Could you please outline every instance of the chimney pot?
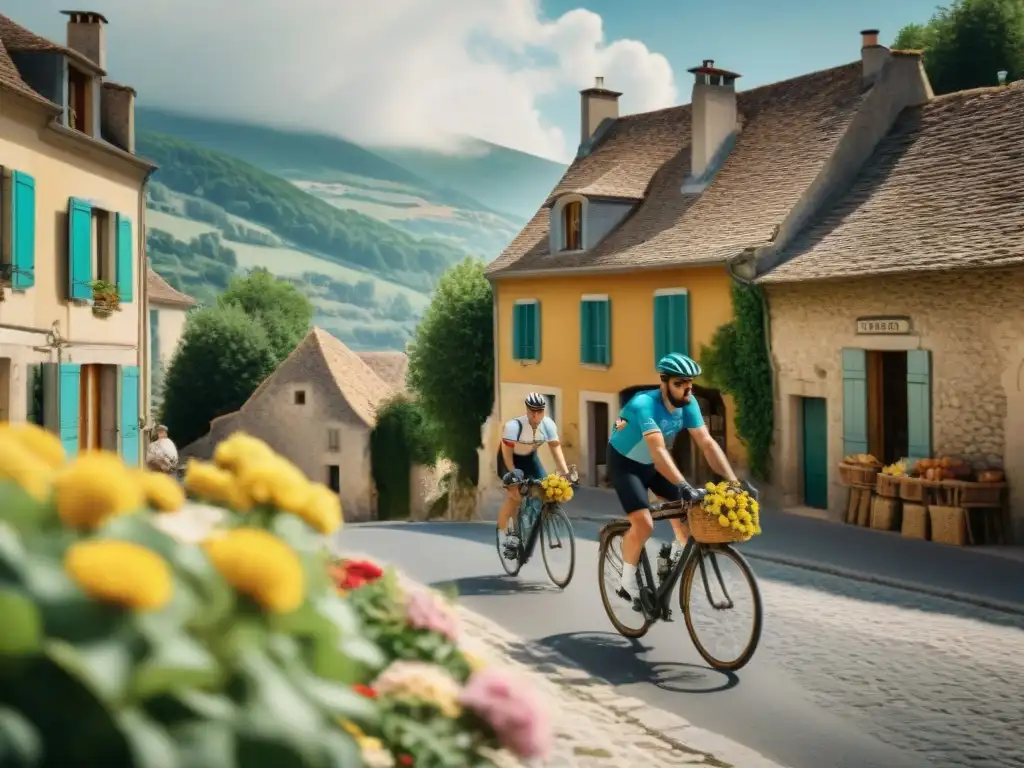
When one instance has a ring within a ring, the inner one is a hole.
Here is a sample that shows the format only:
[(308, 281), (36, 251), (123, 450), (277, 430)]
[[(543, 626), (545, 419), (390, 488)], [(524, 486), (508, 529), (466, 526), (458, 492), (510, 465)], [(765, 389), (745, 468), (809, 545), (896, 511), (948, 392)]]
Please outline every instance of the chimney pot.
[(874, 47), (878, 45), (878, 40), (879, 30), (875, 29), (867, 29), (861, 31), (862, 39), (862, 48)]
[(67, 28), (67, 47), (81, 54), (94, 63), (101, 69), (106, 70), (106, 54), (105, 27), (107, 20), (102, 14), (91, 11), (69, 10), (60, 12), (68, 17)]
[(712, 59), (705, 59), (702, 66), (705, 68), (710, 68), (714, 67), (714, 60)]

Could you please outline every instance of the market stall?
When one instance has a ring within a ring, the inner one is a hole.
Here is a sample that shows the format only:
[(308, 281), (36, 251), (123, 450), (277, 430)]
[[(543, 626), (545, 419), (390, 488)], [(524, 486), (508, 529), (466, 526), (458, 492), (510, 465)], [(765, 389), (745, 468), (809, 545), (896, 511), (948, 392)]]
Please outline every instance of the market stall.
[(1008, 544), (1008, 488), (1003, 470), (986, 467), (978, 468), (965, 459), (946, 457), (905, 460), (886, 466), (869, 454), (846, 456), (839, 466), (840, 480), (850, 490), (845, 522), (881, 530), (900, 531), (903, 536), (933, 541), (956, 546)]

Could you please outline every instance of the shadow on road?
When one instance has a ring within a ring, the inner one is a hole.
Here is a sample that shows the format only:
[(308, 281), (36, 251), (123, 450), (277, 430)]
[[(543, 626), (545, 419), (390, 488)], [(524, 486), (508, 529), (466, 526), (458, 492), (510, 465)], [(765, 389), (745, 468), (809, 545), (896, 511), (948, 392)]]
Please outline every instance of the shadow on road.
[[(639, 640), (631, 640), (613, 633), (591, 632), (556, 634), (533, 642), (564, 655), (588, 673), (613, 685), (624, 685), (636, 683), (648, 683), (670, 692), (695, 694), (721, 692), (735, 687), (740, 680), (735, 674), (719, 672), (703, 666), (674, 662), (645, 661), (638, 656), (652, 649)], [(526, 663), (528, 652), (512, 650), (512, 656)]]
[(469, 577), (432, 583), (430, 587), (444, 592), (454, 590), (459, 597), (480, 596), (495, 596), (521, 594), (556, 593), (562, 591), (550, 583), (524, 580), (503, 575)]

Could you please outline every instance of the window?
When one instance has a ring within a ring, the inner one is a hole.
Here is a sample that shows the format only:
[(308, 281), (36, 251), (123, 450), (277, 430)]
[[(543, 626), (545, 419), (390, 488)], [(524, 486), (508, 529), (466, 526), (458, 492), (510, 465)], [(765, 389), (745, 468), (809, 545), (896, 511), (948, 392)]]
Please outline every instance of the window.
[(513, 359), (539, 361), (541, 344), (540, 305), (536, 300), (517, 300), (514, 306), (513, 325)]
[(68, 126), (83, 133), (87, 133), (87, 115), (92, 111), (89, 102), (89, 77), (73, 67), (68, 67), (68, 90), (67, 98), (68, 110)]
[(340, 451), (340, 433), (339, 429), (333, 428), (328, 430), (328, 450), (331, 452), (336, 452)]
[(340, 493), (340, 465), (328, 465), (328, 485), (333, 492)]
[(582, 203), (578, 201), (572, 201), (565, 204), (562, 210), (563, 230), (563, 249), (570, 251), (582, 249)]
[(299, 405), (304, 405), (306, 402), (306, 394), (304, 390), (296, 390), (294, 393), (294, 404)]
[(110, 229), (111, 217), (107, 211), (93, 207), (92, 212), (92, 250), (94, 261), (92, 268), (92, 274), (95, 280), (114, 283), (116, 279), (111, 233)]
[(580, 361), (584, 364), (611, 365), (610, 301), (607, 296), (583, 296), (580, 306), (580, 330), (581, 334)]
[(687, 289), (666, 289), (655, 292), (654, 300), (654, 333), (655, 363), (667, 354), (674, 352), (689, 355), (690, 351), (688, 294)]

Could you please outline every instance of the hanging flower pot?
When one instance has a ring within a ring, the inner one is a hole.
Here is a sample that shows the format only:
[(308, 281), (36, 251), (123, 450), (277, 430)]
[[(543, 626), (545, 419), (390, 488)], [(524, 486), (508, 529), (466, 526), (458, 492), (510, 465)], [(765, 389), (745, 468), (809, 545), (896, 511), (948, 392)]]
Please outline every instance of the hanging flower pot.
[(120, 300), (119, 293), (117, 286), (106, 281), (101, 280), (97, 280), (90, 283), (93, 293), (93, 310), (94, 314), (104, 317), (108, 316), (119, 309)]

